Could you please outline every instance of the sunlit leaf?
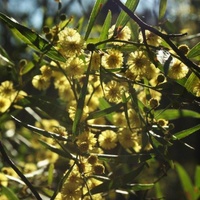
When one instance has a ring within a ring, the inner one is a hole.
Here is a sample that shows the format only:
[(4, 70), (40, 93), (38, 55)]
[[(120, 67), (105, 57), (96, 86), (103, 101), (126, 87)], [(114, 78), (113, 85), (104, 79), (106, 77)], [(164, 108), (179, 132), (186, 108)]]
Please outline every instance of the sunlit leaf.
[(187, 57), (189, 58), (193, 58), (200, 55), (200, 42), (198, 43), (188, 52)]
[(193, 186), (192, 182), (188, 174), (185, 170), (180, 164), (176, 163), (175, 166), (179, 176), (179, 178), (181, 182), (181, 184), (183, 188), (185, 195), (187, 199), (188, 200), (192, 200), (194, 199)]
[(172, 109), (162, 110), (163, 109), (155, 111), (155, 117), (156, 119), (160, 119), (162, 118), (167, 120), (171, 120), (187, 117), (196, 118), (200, 118), (200, 114), (199, 112), (191, 111), (193, 110), (181, 109)]
[(165, 15), (167, 8), (167, 0), (160, 0), (159, 11), (159, 19), (162, 19)]
[(54, 164), (52, 163), (50, 163), (48, 170), (48, 184), (50, 187), (53, 181), (54, 171)]
[(195, 170), (194, 181), (194, 187), (195, 185), (194, 192), (194, 199), (197, 200), (200, 198), (200, 177), (199, 179), (200, 175), (200, 166), (198, 165), (197, 165)]
[(200, 124), (195, 126), (194, 126), (190, 128), (183, 130), (173, 135), (175, 136), (174, 139), (182, 139), (186, 137), (199, 130), (200, 130)]
[[(111, 11), (108, 11), (108, 13), (104, 23), (102, 27), (102, 30), (100, 35), (99, 42), (108, 39), (108, 31), (111, 25), (112, 16)], [(105, 47), (106, 45), (106, 43), (102, 44), (97, 47), (100, 48), (100, 49)]]
[[(116, 23), (116, 27), (120, 26), (124, 27), (130, 19), (130, 17), (123, 11), (121, 11), (120, 14), (117, 19)], [(132, 11), (134, 12), (137, 7), (137, 6), (139, 2), (139, 0), (127, 0), (126, 4), (125, 4), (127, 8), (128, 8)]]
[(115, 112), (121, 108), (124, 104), (125, 103), (121, 103), (111, 106), (110, 105), (105, 99), (101, 98), (99, 100), (100, 103), (99, 108), (102, 110), (91, 112), (93, 113), (90, 113), (87, 119), (93, 119), (101, 117), (106, 117), (110, 120), (108, 121), (112, 121), (112, 115), (109, 115), (114, 112)]
[(116, 106), (111, 106), (104, 98), (100, 98), (99, 101), (99, 107), (102, 111), (103, 112), (98, 112), (98, 114), (103, 114), (111, 123), (112, 121), (112, 113), (117, 111), (117, 109), (121, 107), (121, 104), (117, 104)]
[(103, 5), (106, 1), (107, 0), (97, 0), (94, 5), (89, 19), (85, 34), (85, 38), (83, 39), (87, 40), (90, 34), (92, 29), (94, 26), (95, 21), (97, 17), (97, 16), (99, 13)]
[(5, 196), (10, 200), (19, 200), (19, 199), (14, 192), (10, 189), (1, 185), (1, 194), (7, 195)]
[(80, 124), (78, 123), (80, 123), (83, 112), (85, 101), (86, 96), (88, 91), (87, 89), (89, 78), (91, 66), (91, 62), (92, 56), (93, 55), (92, 53), (90, 60), (90, 64), (89, 62), (86, 74), (83, 85), (81, 89), (77, 104), (76, 111), (72, 127), (72, 132), (73, 136), (75, 136), (79, 134), (79, 131), (77, 131)]
[(9, 17), (2, 13), (0, 13), (0, 19), (2, 19), (15, 35), (17, 37), (27, 44), (31, 46), (33, 49), (39, 52), (44, 54), (50, 58), (57, 61), (65, 62), (66, 60), (52, 45), (38, 34), (32, 30), (20, 24), (15, 20), (14, 19)]
[(195, 73), (191, 73), (189, 77), (188, 76), (187, 80), (185, 84), (185, 87), (187, 90), (188, 91), (192, 93), (193, 93), (194, 84), (199, 80), (197, 76), (196, 77)]
[(200, 165), (197, 165), (195, 171), (195, 176), (194, 180), (195, 186), (199, 188), (200, 190)]
[(130, 190), (131, 189), (134, 191), (139, 191), (152, 189), (151, 188), (155, 185), (152, 183), (148, 184), (132, 184), (128, 185), (130, 186)]

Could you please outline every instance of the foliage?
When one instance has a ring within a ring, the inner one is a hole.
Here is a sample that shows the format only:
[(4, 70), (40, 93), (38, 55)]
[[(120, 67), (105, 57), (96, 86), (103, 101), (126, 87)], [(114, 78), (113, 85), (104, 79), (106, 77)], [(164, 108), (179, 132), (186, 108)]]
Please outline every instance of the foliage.
[[(59, 22), (48, 26), (44, 26), (42, 35), (1, 12), (0, 19), (12, 32), (14, 36), (29, 46), (24, 53), (28, 55), (24, 58), (19, 58), (18, 63), (1, 47), (0, 52), (0, 68), (6, 73), (1, 75), (0, 96), (0, 113), (1, 135), (0, 149), (3, 161), (0, 175), (1, 197), (7, 199), (122, 199), (132, 199), (137, 197), (141, 199), (156, 198), (164, 198), (165, 194), (161, 190), (159, 183), (174, 165), (168, 150), (175, 145), (177, 141), (190, 148), (191, 146), (181, 140), (200, 130), (200, 124), (173, 133), (175, 127), (173, 120), (184, 118), (200, 119), (199, 112), (183, 106), (191, 103), (199, 106), (200, 86), (199, 49), (199, 43), (194, 45), (191, 49), (185, 44), (176, 44), (175, 40), (184, 37), (185, 34), (168, 33), (159, 26), (155, 27), (146, 24), (134, 13), (139, 2), (128, 0), (125, 5), (118, 0), (113, 1), (122, 9), (113, 26), (113, 13), (109, 10), (102, 26), (95, 24), (105, 0), (96, 0), (91, 12), (89, 20), (82, 18), (78, 22), (61, 14)], [(199, 166), (196, 167), (194, 186), (183, 167), (176, 162), (175, 166), (187, 199), (199, 199)], [(167, 0), (161, 0), (159, 7), (159, 21), (164, 18), (167, 7)]]

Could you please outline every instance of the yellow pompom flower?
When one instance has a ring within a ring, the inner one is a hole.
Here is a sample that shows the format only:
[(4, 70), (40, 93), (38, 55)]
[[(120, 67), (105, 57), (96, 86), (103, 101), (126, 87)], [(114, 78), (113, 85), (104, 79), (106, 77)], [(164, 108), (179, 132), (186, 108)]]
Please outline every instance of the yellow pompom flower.
[(114, 131), (110, 130), (105, 130), (107, 131), (104, 131), (99, 135), (98, 140), (100, 147), (104, 148), (102, 149), (108, 149), (106, 150), (112, 149), (116, 147), (117, 143), (118, 140), (117, 135)]
[(48, 65), (43, 65), (40, 69), (41, 73), (43, 76), (43, 77), (48, 79), (51, 78), (52, 74), (52, 70), (51, 67), (47, 66)]
[[(156, 46), (160, 46), (158, 45), (162, 42), (161, 41), (160, 37), (151, 32), (147, 30), (145, 32), (146, 40), (148, 45)], [(143, 37), (142, 32), (140, 32), (139, 37), (139, 41), (143, 42)]]
[(108, 101), (117, 103), (118, 102), (121, 100), (121, 95), (123, 90), (123, 86), (121, 86), (119, 82), (113, 81), (111, 81), (107, 83), (106, 84), (104, 88), (105, 97), (109, 100)]
[(77, 57), (72, 57), (68, 59), (66, 63), (62, 64), (61, 63), (61, 67), (65, 70), (67, 76), (69, 77), (78, 78), (82, 75), (83, 75), (83, 74), (85, 70), (85, 65), (82, 59), (81, 59)]
[(95, 139), (95, 134), (92, 133), (88, 131), (86, 131), (84, 132), (79, 135), (78, 135), (76, 143), (80, 149), (81, 151), (81, 147), (86, 147), (86, 148), (82, 150), (85, 151), (85, 152), (89, 150), (92, 150), (95, 145), (97, 141), (96, 137)]
[(50, 85), (50, 80), (45, 77), (42, 75), (37, 75), (35, 76), (34, 76), (32, 80), (32, 84), (36, 89), (40, 90), (44, 90), (48, 89), (48, 88)]
[(69, 182), (65, 182), (67, 183), (64, 183), (60, 193), (61, 193), (61, 195), (63, 199), (72, 200), (80, 200), (82, 195), (81, 193), (81, 189), (80, 188), (75, 185), (77, 184), (73, 184)]
[(3, 173), (0, 173), (0, 186), (2, 186), (7, 187), (8, 185), (8, 180), (7, 176)]
[(74, 56), (80, 54), (84, 46), (84, 42), (80, 34), (75, 30), (71, 28), (66, 27), (64, 30), (60, 31), (58, 35), (59, 39), (59, 50), (64, 56), (68, 58), (72, 56)]
[(187, 74), (189, 70), (187, 66), (180, 61), (178, 59), (174, 58), (171, 63), (169, 67), (168, 74), (169, 77), (173, 79), (180, 79), (184, 78)]
[(119, 142), (125, 149), (128, 148), (134, 148), (134, 146), (138, 146), (138, 142), (137, 133), (135, 132), (131, 132), (129, 128), (124, 128), (120, 130), (118, 134), (118, 138)]
[(13, 82), (9, 81), (5, 81), (1, 83), (0, 88), (0, 96), (3, 97), (4, 97), (10, 100), (11, 101), (13, 101), (16, 97), (16, 92), (13, 86)]
[(18, 174), (12, 169), (14, 168), (8, 167), (4, 167), (0, 170), (6, 175), (7, 175), (17, 178), (18, 176)]
[(106, 52), (102, 57), (102, 65), (106, 68), (115, 69), (113, 68), (118, 68), (122, 67), (123, 61), (123, 56), (122, 52), (121, 52), (118, 50), (112, 49), (107, 50), (107, 54)]
[(9, 200), (7, 196), (3, 194), (2, 196), (0, 193), (0, 200)]
[(150, 65), (150, 61), (149, 60), (143, 51), (137, 51), (130, 53), (130, 54), (127, 61), (127, 65), (129, 66), (129, 70), (136, 76), (140, 76), (142, 78), (144, 75), (146, 78), (147, 74), (147, 69)]

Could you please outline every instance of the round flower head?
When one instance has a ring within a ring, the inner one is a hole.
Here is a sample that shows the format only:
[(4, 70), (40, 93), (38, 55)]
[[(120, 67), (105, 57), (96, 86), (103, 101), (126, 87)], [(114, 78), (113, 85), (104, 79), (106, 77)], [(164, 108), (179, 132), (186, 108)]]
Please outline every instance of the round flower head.
[(102, 57), (102, 65), (106, 68), (112, 68), (110, 69), (118, 68), (122, 67), (123, 61), (123, 56), (122, 52), (119, 51), (114, 49), (109, 49)]
[(81, 53), (82, 50), (84, 45), (84, 42), (79, 33), (75, 30), (71, 28), (66, 27), (64, 30), (60, 31), (59, 35), (58, 33), (59, 41), (59, 51), (66, 57), (70, 57)]
[(117, 102), (121, 100), (121, 96), (122, 90), (123, 89), (121, 85), (119, 85), (121, 84), (115, 81), (111, 81), (107, 83), (104, 88), (105, 97), (109, 100), (107, 101), (113, 102)]
[[(109, 38), (114, 37), (115, 39), (127, 41), (130, 40), (131, 36), (131, 31), (129, 27), (128, 26), (122, 27), (116, 27), (114, 24), (109, 30), (109, 36), (108, 36)], [(116, 45), (121, 46), (126, 43), (119, 42), (115, 42), (112, 44)]]
[(46, 78), (42, 75), (37, 75), (35, 76), (34, 76), (32, 80), (32, 84), (36, 89), (40, 90), (44, 90), (48, 89), (48, 88), (50, 85), (50, 80)]
[(86, 58), (88, 65), (90, 61), (91, 58), (91, 70), (95, 70), (93, 71), (99, 70), (101, 63), (101, 57), (100, 53), (96, 52), (93, 52), (92, 56), (92, 58), (90, 53), (89, 57)]
[(76, 184), (71, 184), (73, 183), (66, 182), (65, 184), (64, 182), (62, 189), (61, 188), (61, 193), (62, 199), (74, 200), (78, 200), (81, 199), (81, 191), (79, 186), (77, 189)]
[(12, 101), (14, 100), (16, 96), (16, 92), (14, 88), (13, 87), (13, 83), (10, 81), (5, 81), (1, 83), (0, 88), (0, 96), (7, 98)]
[(171, 63), (169, 67), (168, 74), (169, 77), (173, 79), (180, 79), (184, 78), (187, 74), (189, 70), (187, 66), (182, 63), (182, 62), (175, 58), (174, 58)]
[(127, 128), (122, 128), (124, 129), (121, 129), (118, 135), (118, 139), (120, 144), (125, 148), (134, 148), (134, 146), (138, 146), (138, 140), (137, 133), (129, 131), (131, 130)]
[(117, 135), (114, 131), (110, 130), (105, 130), (107, 131), (103, 131), (99, 136), (98, 140), (99, 144), (103, 149), (107, 149), (107, 150), (115, 148), (117, 144)]
[(131, 72), (136, 76), (138, 76), (142, 77), (147, 75), (147, 69), (150, 65), (150, 61), (149, 60), (144, 53), (145, 52), (140, 51), (137, 51), (133, 52), (129, 55), (127, 63)]
[(61, 63), (61, 67), (65, 70), (67, 76), (75, 78), (77, 78), (84, 74), (85, 69), (83, 60), (77, 57), (71, 57), (73, 58), (69, 58), (66, 63), (62, 64)]
[(79, 147), (87, 147), (87, 149), (85, 149), (85, 151), (92, 150), (92, 149), (95, 145), (97, 141), (98, 140), (94, 137), (95, 135), (93, 133), (86, 131), (82, 133), (77, 137), (77, 141), (76, 142)]
[[(147, 30), (145, 32), (146, 40), (148, 45), (156, 46), (160, 46), (158, 45), (162, 42), (161, 41), (160, 37), (151, 32)], [(140, 32), (139, 37), (139, 41), (143, 42), (143, 37), (142, 32)]]
[(42, 72), (43, 77), (48, 79), (51, 78), (52, 74), (52, 70), (49, 66), (45, 65), (44, 65), (40, 68), (41, 74)]

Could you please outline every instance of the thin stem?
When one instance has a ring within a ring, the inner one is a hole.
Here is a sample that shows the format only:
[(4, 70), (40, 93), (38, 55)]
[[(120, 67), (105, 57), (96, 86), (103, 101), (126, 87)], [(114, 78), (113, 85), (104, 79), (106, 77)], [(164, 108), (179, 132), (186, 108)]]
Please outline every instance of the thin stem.
[(28, 180), (17, 167), (14, 163), (8, 156), (5, 150), (1, 141), (0, 142), (0, 151), (5, 162), (7, 162), (19, 176), (22, 180), (28, 187), (36, 198), (38, 200), (42, 200), (42, 199), (36, 190), (33, 186)]
[[(181, 59), (183, 63), (187, 66), (200, 78), (200, 70), (199, 66), (186, 57), (177, 47), (171, 40), (170, 38), (177, 36), (177, 34), (165, 34), (159, 31), (153, 27), (147, 24), (143, 21), (120, 1), (121, 0), (112, 0), (125, 12), (139, 25), (142, 30), (148, 30), (156, 35), (157, 35), (167, 42), (168, 44)], [(180, 36), (179, 33), (178, 36)]]

